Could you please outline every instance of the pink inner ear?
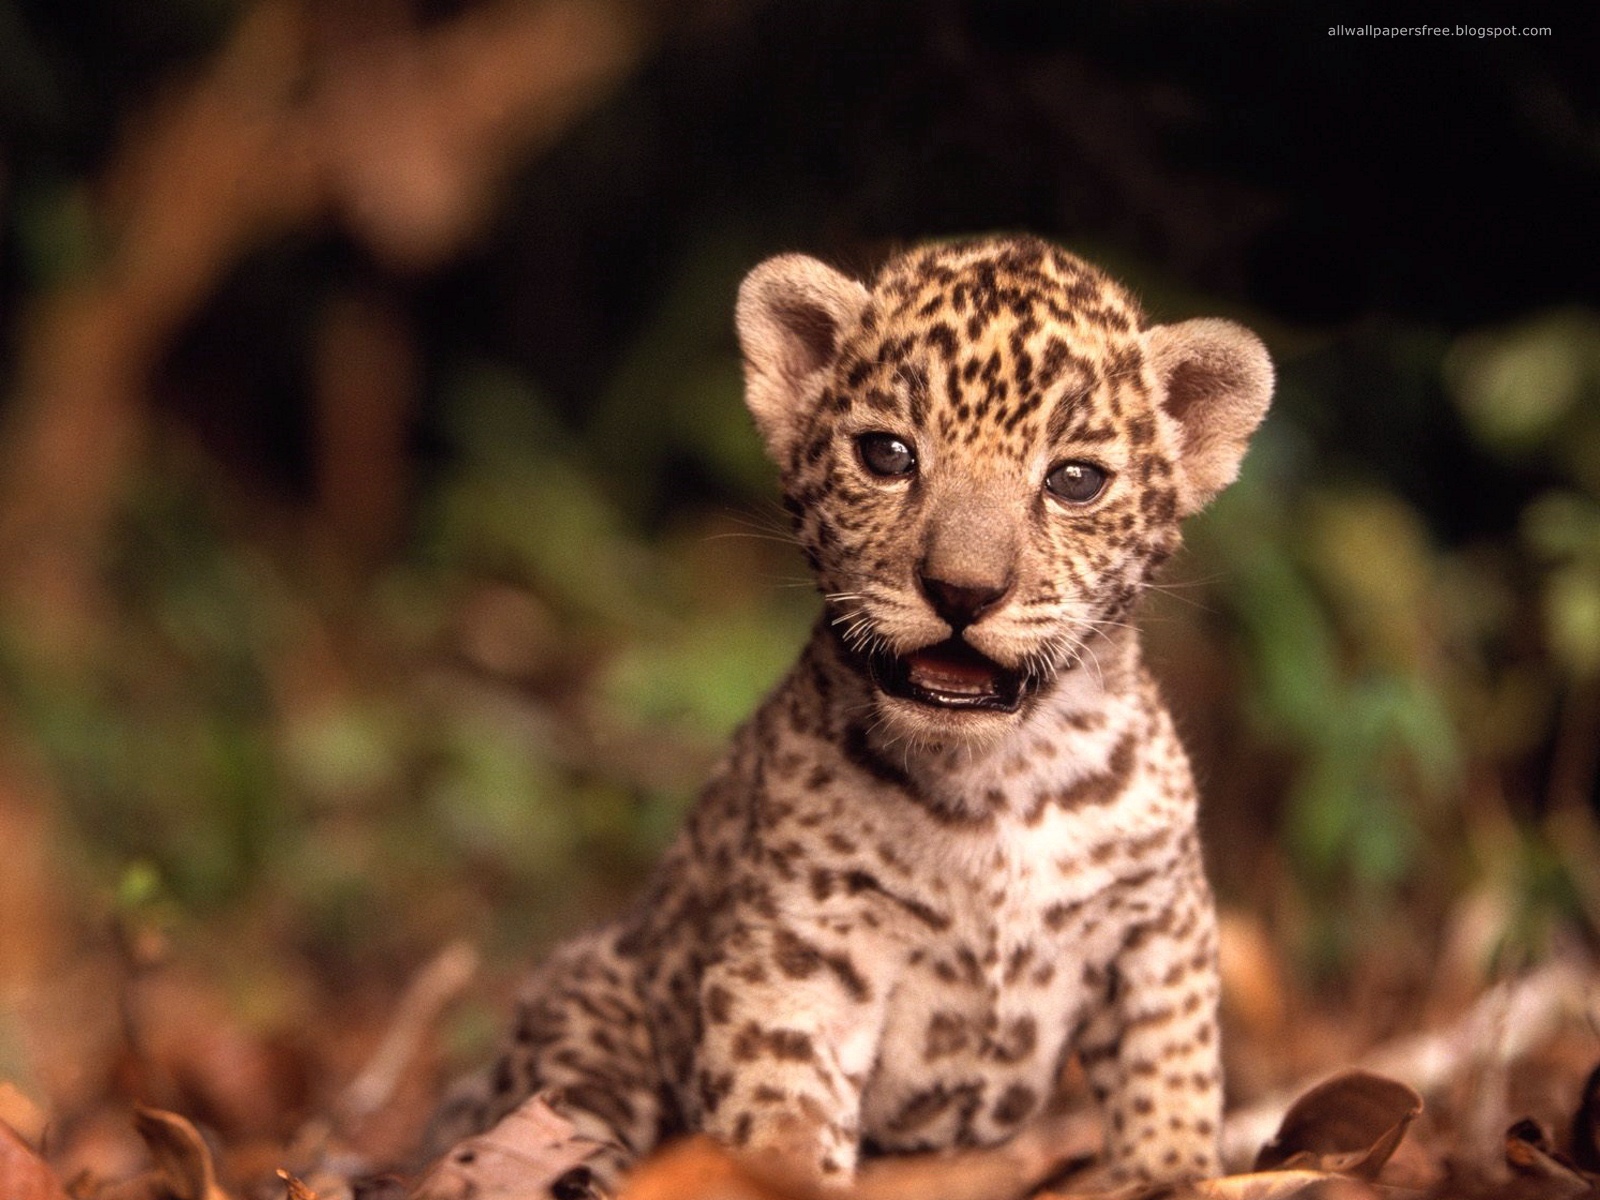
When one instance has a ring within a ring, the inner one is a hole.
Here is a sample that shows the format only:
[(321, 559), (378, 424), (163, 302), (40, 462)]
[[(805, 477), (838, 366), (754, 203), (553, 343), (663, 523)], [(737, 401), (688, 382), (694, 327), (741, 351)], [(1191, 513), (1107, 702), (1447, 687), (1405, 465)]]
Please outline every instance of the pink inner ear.
[(1180, 363), (1172, 370), (1165, 382), (1164, 408), (1187, 429), (1193, 405), (1220, 391), (1225, 390), (1226, 385), (1213, 370), (1207, 370), (1199, 360), (1192, 359)]
[(805, 377), (827, 365), (832, 359), (836, 349), (838, 329), (835, 318), (821, 307), (792, 300), (774, 308), (773, 317), (791, 337), (785, 354), (787, 374), (799, 378)]
[(1191, 514), (1234, 479), (1250, 436), (1268, 409), (1273, 385), (1273, 368), (1263, 344), (1246, 329), (1224, 320), (1198, 319), (1153, 329), (1150, 345), (1153, 366), (1163, 389), (1163, 407), (1181, 426), (1183, 447), (1181, 468), (1185, 483), (1183, 509)]

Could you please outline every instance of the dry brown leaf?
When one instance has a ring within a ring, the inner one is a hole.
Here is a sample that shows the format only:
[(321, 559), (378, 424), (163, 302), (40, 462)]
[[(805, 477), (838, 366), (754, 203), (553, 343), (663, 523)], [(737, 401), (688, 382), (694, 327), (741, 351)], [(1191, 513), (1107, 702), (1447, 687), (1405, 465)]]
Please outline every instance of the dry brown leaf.
[(1536, 1180), (1540, 1184), (1539, 1195), (1546, 1200), (1594, 1193), (1590, 1183), (1579, 1170), (1556, 1151), (1549, 1133), (1541, 1124), (1531, 1119), (1523, 1119), (1513, 1124), (1506, 1132), (1504, 1142), (1506, 1164), (1523, 1180)]
[(361, 1177), (351, 1182), (342, 1193), (322, 1196), (322, 1200), (406, 1200), (411, 1194), (405, 1182), (395, 1175)]
[(1373, 1200), (1389, 1193), (1352, 1177), (1317, 1170), (1291, 1169), (1240, 1174), (1179, 1185), (1129, 1185), (1114, 1189), (1041, 1193), (1034, 1200)]
[(128, 1178), (112, 1181), (107, 1181), (95, 1176), (72, 1179), (68, 1194), (75, 1200), (175, 1200), (162, 1174), (154, 1171), (146, 1171)]
[[(1088, 1114), (1069, 1114), (1038, 1121), (1009, 1143), (998, 1147), (945, 1154), (917, 1154), (879, 1159), (866, 1163), (848, 1197), (856, 1200), (1006, 1200), (1030, 1194), (1042, 1180), (1057, 1175), (1066, 1164), (1091, 1156), (1100, 1145), (1099, 1119)], [(765, 1169), (763, 1163), (738, 1157), (705, 1136), (685, 1140), (648, 1159), (629, 1175), (620, 1200), (807, 1200), (819, 1195), (832, 1195)]]
[(278, 1134), (283, 1113), (296, 1111), (303, 1105), (306, 1085), (303, 1056), (291, 1036), (252, 1029), (219, 983), (191, 967), (172, 964), (138, 972), (127, 986), (124, 1009), (132, 1054), (126, 1068), (137, 1073), (130, 1091), (153, 1105), (190, 1113), (230, 1145), (249, 1135), (269, 1139)]
[(47, 1122), (45, 1112), (26, 1094), (9, 1081), (0, 1081), (0, 1125), (7, 1125), (26, 1142), (33, 1145), (39, 1144)]
[(795, 1194), (778, 1188), (752, 1174), (748, 1166), (707, 1136), (697, 1136), (672, 1145), (643, 1163), (631, 1173), (618, 1200), (782, 1200), (795, 1200)]
[[(1400, 1039), (1364, 1057), (1363, 1065), (1379, 1074), (1409, 1080), (1420, 1092), (1434, 1096), (1473, 1071), (1512, 1062), (1580, 1018), (1597, 978), (1587, 964), (1559, 958), (1485, 994), (1459, 1020), (1433, 1031)], [(1256, 1148), (1269, 1139), (1300, 1090), (1275, 1093), (1227, 1115), (1223, 1140), (1224, 1162), (1235, 1169), (1250, 1163)]]
[(182, 1116), (171, 1112), (139, 1106), (135, 1115), (135, 1127), (148, 1148), (174, 1200), (228, 1200), (226, 1193), (219, 1187), (210, 1149), (194, 1125)]
[(126, 1105), (105, 1104), (96, 1109), (80, 1113), (51, 1140), (51, 1164), (74, 1200), (101, 1200), (101, 1194), (112, 1187), (112, 1181), (128, 1180), (143, 1175), (154, 1177), (147, 1148), (132, 1127)]
[(585, 1164), (601, 1147), (599, 1142), (577, 1135), (572, 1124), (553, 1110), (541, 1096), (531, 1097), (487, 1132), (460, 1142), (432, 1165), (411, 1190), (412, 1200), (548, 1200), (552, 1186)]
[(1317, 1170), (1291, 1169), (1242, 1174), (1198, 1182), (1192, 1186), (1192, 1194), (1207, 1200), (1322, 1200), (1373, 1200), (1381, 1193), (1361, 1181), (1347, 1176)]
[(1408, 1085), (1370, 1072), (1355, 1070), (1338, 1075), (1304, 1093), (1287, 1111), (1275, 1137), (1260, 1150), (1255, 1163), (1257, 1172), (1281, 1168), (1305, 1168), (1371, 1179), (1375, 1178), (1399, 1145), (1412, 1121), (1423, 1111), (1422, 1098)]
[(6, 1124), (0, 1122), (0, 1196), (7, 1200), (66, 1200), (66, 1195), (54, 1173), (22, 1138)]
[(939, 1154), (918, 1154), (877, 1159), (864, 1165), (852, 1195), (855, 1200), (922, 1200), (935, 1196), (942, 1200), (1006, 1200), (1031, 1194), (1043, 1180), (1060, 1177), (1069, 1166), (1091, 1160), (1101, 1147), (1103, 1131), (1098, 1114), (1082, 1112), (1049, 1117), (1032, 1123), (1012, 1141), (996, 1147)]

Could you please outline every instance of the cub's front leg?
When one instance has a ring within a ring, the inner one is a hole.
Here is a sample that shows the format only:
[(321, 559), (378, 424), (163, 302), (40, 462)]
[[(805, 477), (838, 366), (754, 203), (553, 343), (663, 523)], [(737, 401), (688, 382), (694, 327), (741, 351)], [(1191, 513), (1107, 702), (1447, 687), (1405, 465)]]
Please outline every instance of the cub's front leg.
[(1219, 992), (1215, 909), (1197, 862), (1189, 886), (1160, 915), (1129, 930), (1127, 945), (1112, 965), (1103, 1008), (1093, 1017), (1080, 1043), (1080, 1056), (1092, 1086), (1104, 1107), (1108, 1128), (1107, 1144), (1113, 1175), (1124, 1180), (1165, 1181), (1213, 1177), (1221, 1173), (1219, 1141), (1223, 1098), (1217, 1015)]
[(771, 925), (741, 930), (723, 947), (723, 957), (704, 971), (701, 994), (701, 1034), (696, 1053), (692, 1100), (700, 1109), (699, 1126), (735, 1150), (762, 1159), (779, 1172), (825, 1186), (844, 1186), (853, 1178), (859, 1147), (861, 1095), (876, 1052), (885, 1010), (886, 981), (874, 976), (870, 959), (851, 951), (817, 926)]

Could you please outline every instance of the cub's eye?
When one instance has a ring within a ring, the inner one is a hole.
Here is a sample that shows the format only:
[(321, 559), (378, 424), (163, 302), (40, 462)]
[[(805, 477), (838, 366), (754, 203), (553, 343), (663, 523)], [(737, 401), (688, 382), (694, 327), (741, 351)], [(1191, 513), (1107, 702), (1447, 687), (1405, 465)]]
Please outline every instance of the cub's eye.
[(873, 475), (888, 478), (909, 476), (915, 472), (917, 463), (915, 453), (903, 439), (889, 433), (875, 432), (860, 435), (856, 440), (857, 454), (864, 467)]
[(1045, 486), (1052, 494), (1065, 501), (1076, 504), (1085, 504), (1099, 496), (1108, 481), (1108, 475), (1105, 470), (1087, 462), (1071, 461), (1057, 466), (1045, 478)]

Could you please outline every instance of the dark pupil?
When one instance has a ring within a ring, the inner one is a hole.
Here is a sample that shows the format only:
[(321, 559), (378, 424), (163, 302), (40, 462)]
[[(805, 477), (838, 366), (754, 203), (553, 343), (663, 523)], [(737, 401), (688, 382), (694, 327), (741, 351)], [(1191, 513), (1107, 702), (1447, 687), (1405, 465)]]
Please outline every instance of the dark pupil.
[(1046, 480), (1051, 491), (1066, 500), (1080, 502), (1091, 500), (1098, 495), (1105, 482), (1105, 473), (1095, 466), (1085, 463), (1067, 463), (1055, 469)]
[(880, 476), (901, 476), (911, 473), (915, 466), (915, 456), (905, 442), (889, 434), (867, 434), (858, 439), (858, 449), (861, 459), (869, 471)]

